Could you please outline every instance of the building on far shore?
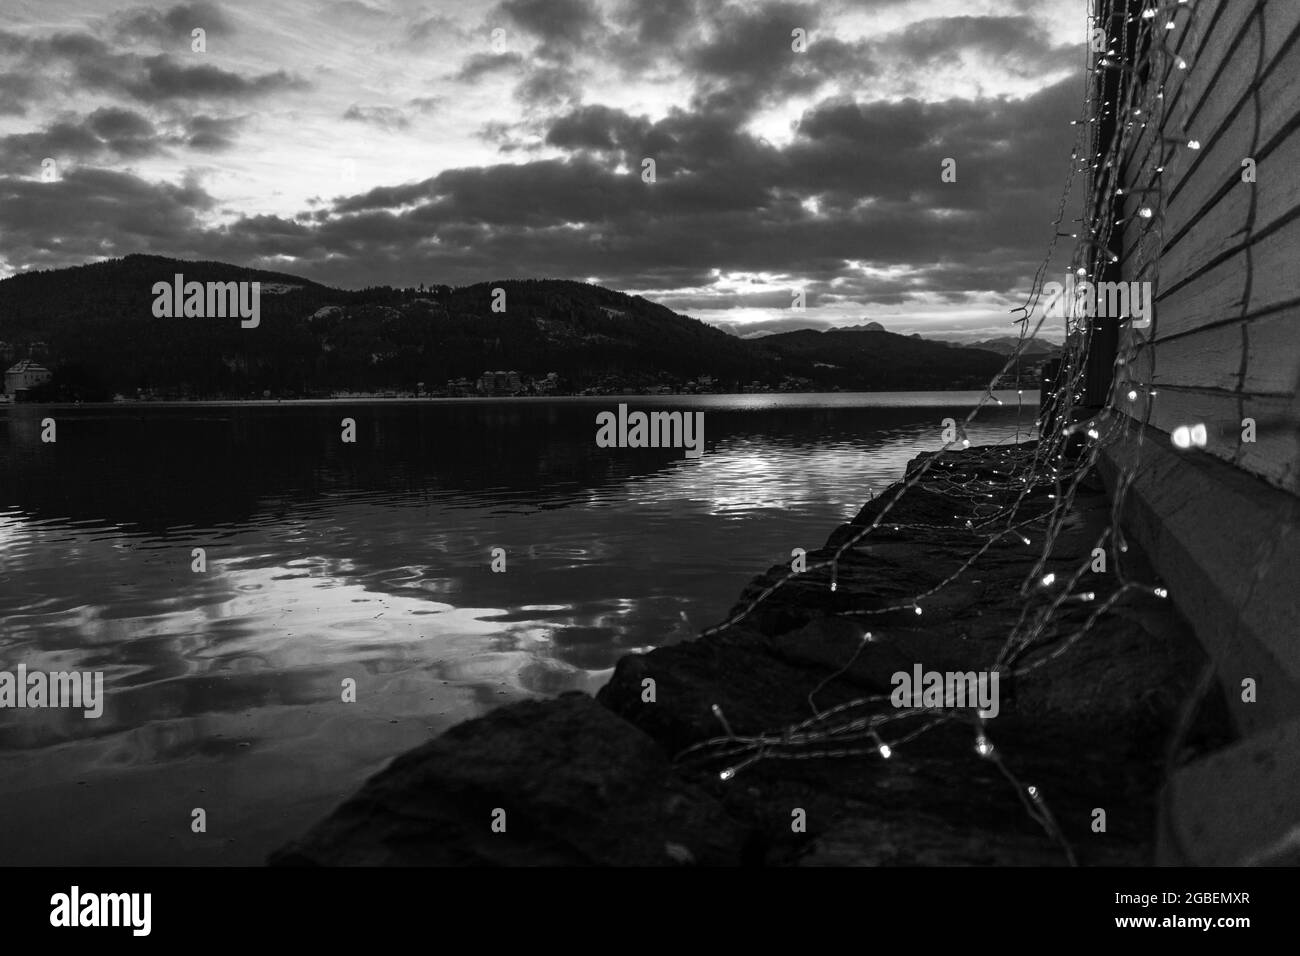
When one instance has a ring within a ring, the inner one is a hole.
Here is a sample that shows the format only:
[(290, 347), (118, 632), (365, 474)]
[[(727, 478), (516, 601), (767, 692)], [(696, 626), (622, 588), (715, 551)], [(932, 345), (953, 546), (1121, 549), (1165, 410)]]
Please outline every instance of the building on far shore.
[(512, 395), (519, 394), (522, 390), (522, 381), (518, 371), (485, 371), (476, 383), (478, 392), (484, 395)]
[(25, 400), (28, 390), (49, 381), (52, 376), (51, 371), (43, 366), (29, 359), (24, 359), (9, 368), (5, 373), (4, 381), (5, 391), (16, 403)]

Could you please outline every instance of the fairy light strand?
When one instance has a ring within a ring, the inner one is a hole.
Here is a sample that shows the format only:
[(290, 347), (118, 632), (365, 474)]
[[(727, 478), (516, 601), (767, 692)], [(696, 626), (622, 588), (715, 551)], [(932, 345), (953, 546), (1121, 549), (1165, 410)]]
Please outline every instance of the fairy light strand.
[[(963, 461), (967, 428), (989, 401), (1001, 405), (993, 386), (1019, 364), (1028, 343), (1038, 336), (1049, 314), (1039, 303), (1059, 238), (1077, 239), (1071, 273), (1093, 282), (1127, 256), (1126, 272), (1148, 276), (1158, 291), (1165, 204), (1164, 171), (1180, 149), (1204, 152), (1202, 139), (1188, 131), (1187, 107), (1196, 4), (1171, 0), (1150, 4), (1140, 13), (1132, 0), (1100, 0), (1090, 21), (1108, 29), (1108, 51), (1089, 54), (1068, 172), (1048, 243), (1023, 304), (1011, 311), (1019, 328), (1017, 346), (940, 452), (922, 458), (890, 495), (872, 496), (873, 511), (824, 560), (781, 574), (726, 620), (699, 633), (706, 638), (739, 624), (789, 584), (822, 581), (837, 606), (853, 601), (838, 588), (840, 563), (869, 537), (900, 531), (919, 541), (933, 535), (967, 534), (977, 541), (967, 559), (934, 586), (876, 608), (835, 607), (836, 615), (859, 617), (913, 611), (969, 573), (994, 546), (1004, 541), (1040, 549), (1020, 592), (1045, 591), (1051, 598), (1033, 610), (1027, 600), (989, 669), (1021, 680), (1070, 652), (1119, 601), (1137, 592), (1167, 598), (1165, 587), (1131, 579), (1126, 572), (1127, 543), (1119, 520), (1139, 469), (1144, 438), (1158, 391), (1154, 384), (1155, 314), (1145, 331), (1128, 326), (1102, 410), (1091, 409), (1085, 421), (1078, 421), (1094, 324), (1070, 314), (1055, 393), (1055, 421), (1070, 423), (1040, 437), (1033, 447), (1016, 446)], [(940, 707), (892, 709), (888, 695), (865, 696), (819, 710), (816, 695), (850, 670), (872, 638), (867, 631), (849, 658), (807, 695), (811, 718), (775, 731), (738, 736), (715, 705), (713, 709), (726, 734), (690, 745), (676, 756), (682, 762), (726, 763), (719, 776), (724, 782), (760, 760), (798, 760), (858, 757), (897, 758), (908, 743), (942, 725), (969, 719), (969, 711)], [(1091, 552), (1070, 571), (1045, 571), (1084, 480), (1095, 471), (1102, 448), (1123, 442), (1132, 448), (1112, 488), (1110, 521), (1093, 546), (1104, 550), (1116, 583), (1103, 600), (1081, 581), (1093, 562)], [(1070, 865), (1077, 861), (1039, 787), (1021, 784), (981, 723), (977, 730), (973, 752), (994, 764), (1016, 793), (1027, 815), (1060, 847)], [(914, 489), (964, 503), (968, 513), (953, 516), (956, 526), (910, 523), (890, 514)], [(1081, 176), (1087, 200), (1077, 233), (1062, 231), (1072, 191)], [(1088, 605), (1083, 622), (1067, 634), (1054, 633), (1065, 609)], [(1146, 356), (1151, 369), (1135, 378), (1128, 366), (1139, 355)], [(1171, 125), (1170, 102), (1182, 109), (1175, 136), (1162, 135)], [(1140, 418), (1130, 413), (1138, 398), (1144, 399)], [(1126, 201), (1144, 214), (1125, 217)], [(1113, 239), (1133, 241), (1112, 252)], [(1081, 440), (1085, 446), (1081, 454), (1067, 454)], [(1100, 81), (1102, 73), (1119, 79), (1112, 85)]]

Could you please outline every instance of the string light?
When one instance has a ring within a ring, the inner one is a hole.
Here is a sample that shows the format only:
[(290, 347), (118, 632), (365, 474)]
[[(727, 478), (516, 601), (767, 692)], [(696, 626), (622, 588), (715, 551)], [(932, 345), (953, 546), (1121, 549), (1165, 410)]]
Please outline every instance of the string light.
[[(963, 449), (972, 446), (965, 428), (987, 403), (1002, 404), (993, 393), (994, 383), (1011, 371), (1044, 324), (1047, 310), (1038, 308), (1057, 241), (1081, 235), (1072, 269), (1076, 276), (1104, 275), (1104, 265), (1119, 263), (1111, 234), (1120, 227), (1141, 231), (1127, 261), (1131, 274), (1158, 277), (1159, 258), (1146, 259), (1164, 244), (1155, 238), (1163, 230), (1164, 188), (1161, 178), (1170, 148), (1201, 149), (1199, 139), (1149, 140), (1147, 155), (1129, 155), (1139, 128), (1185, 129), (1167, 118), (1163, 86), (1141, 82), (1147, 72), (1144, 48), (1184, 71), (1189, 63), (1162, 43), (1173, 22), (1154, 32), (1158, 9), (1150, 6), (1128, 21), (1137, 24), (1136, 45), (1126, 30), (1110, 40), (1108, 53), (1095, 59), (1079, 117), (1072, 121), (1075, 141), (1052, 234), (1024, 305), (1010, 311), (1021, 330), (1018, 345), (955, 434)], [(993, 454), (985, 451), (974, 465), (930, 454), (904, 476), (899, 489), (836, 547), (830, 560), (804, 569), (805, 574), (829, 567), (830, 591), (837, 591), (838, 560), (873, 534), (902, 530), (919, 537), (965, 528), (978, 544), (960, 567), (924, 592), (882, 607), (854, 608), (849, 594), (836, 607), (839, 614), (870, 615), (922, 609), (919, 603), (965, 575), (1006, 534), (1031, 547), (1025, 528), (1042, 531), (1042, 554), (1021, 587), (1055, 585), (1057, 573), (1043, 571), (1082, 481), (1093, 471), (1102, 448), (1146, 424), (1124, 412), (1101, 419), (1044, 432), (1033, 447), (1016, 446), (996, 453), (1005, 470), (987, 468)], [(738, 738), (723, 721), (726, 736), (696, 743), (678, 755), (678, 759), (711, 761), (728, 758), (720, 779), (732, 780), (740, 770), (759, 759), (808, 759), (873, 755), (889, 760), (901, 744), (959, 717), (947, 709), (931, 712), (918, 727), (918, 713), (893, 709), (886, 694), (851, 699), (784, 729)], [(1167, 588), (1132, 582), (1118, 565), (1113, 569), (1114, 588), (1099, 602), (1098, 592), (1075, 590), (1091, 563), (1091, 551), (1064, 583), (1045, 614), (1025, 614), (1008, 632), (993, 667), (1019, 679), (1075, 647), (1104, 612), (1135, 589), (1167, 599)], [(1092, 323), (1071, 322), (1062, 356), (1062, 373), (1055, 386), (1057, 421), (1074, 422), (1073, 412), (1081, 406)], [(931, 525), (886, 518), (901, 498), (918, 485), (966, 503), (967, 513), (952, 515), (953, 524)], [(1018, 782), (981, 728), (975, 740), (976, 753), (994, 763), (1013, 786), (1027, 812), (1060, 845), (1071, 864), (1075, 860), (1038, 787)], [(1066, 601), (1097, 602), (1086, 621), (1062, 637), (1052, 627), (1054, 609)], [(1140, 389), (1151, 399), (1158, 391), (1146, 384), (1124, 382), (1120, 374), (1129, 361), (1117, 358), (1114, 384), (1104, 404), (1116, 412), (1118, 401), (1136, 402)], [(744, 619), (796, 575), (787, 572), (703, 637), (719, 633)], [(1078, 233), (1062, 230), (1072, 184), (1082, 175), (1089, 199)], [(1112, 514), (1120, 515), (1136, 463), (1130, 459), (1115, 486)], [(1127, 227), (1119, 209), (1124, 196), (1154, 194)], [(1116, 95), (1103, 103), (1097, 95), (1101, 69), (1117, 79)], [(906, 732), (887, 744), (877, 729), (898, 720), (910, 720)], [(1112, 534), (1119, 554), (1129, 550), (1117, 525), (1102, 533), (1099, 546)], [(1092, 441), (1064, 454), (1075, 428), (1085, 431)], [(1148, 188), (1121, 186), (1119, 169), (1133, 184), (1141, 182), (1140, 170), (1149, 169)], [(1107, 117), (1143, 117), (1143, 123), (1097, 123)], [(1189, 444), (1208, 430), (1203, 426), (1185, 425)], [(1026, 511), (1028, 502), (1045, 500), (1052, 504)], [(1178, 100), (1185, 114), (1187, 96)], [(1118, 0), (1108, 0), (1112, 15)]]
[(878, 752), (882, 758), (888, 760), (892, 755), (892, 748), (881, 739), (874, 729), (870, 731), (870, 735), (877, 747)]

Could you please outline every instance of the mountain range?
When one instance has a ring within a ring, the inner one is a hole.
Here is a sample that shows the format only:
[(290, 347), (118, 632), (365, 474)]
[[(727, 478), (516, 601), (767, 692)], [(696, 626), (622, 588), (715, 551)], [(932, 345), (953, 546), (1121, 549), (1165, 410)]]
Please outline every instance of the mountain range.
[[(308, 396), (339, 390), (409, 389), (420, 383), (437, 390), (449, 380), (476, 376), (489, 369), (510, 369), (538, 378), (554, 371), (567, 389), (673, 387), (707, 375), (724, 391), (754, 383), (810, 389), (876, 390), (983, 387), (1005, 362), (1001, 348), (965, 348), (891, 333), (873, 323), (864, 328), (794, 331), (742, 339), (641, 297), (569, 280), (505, 280), (459, 287), (337, 289), (285, 273), (250, 269), (229, 264), (134, 255), (73, 268), (21, 273), (0, 281), (0, 347), (6, 360), (36, 355), (55, 372), (48, 397), (94, 399), (149, 390), (199, 397)], [(242, 327), (239, 318), (159, 317), (154, 313), (155, 283), (171, 284), (178, 273), (186, 283), (260, 282), (260, 321), (255, 328)]]

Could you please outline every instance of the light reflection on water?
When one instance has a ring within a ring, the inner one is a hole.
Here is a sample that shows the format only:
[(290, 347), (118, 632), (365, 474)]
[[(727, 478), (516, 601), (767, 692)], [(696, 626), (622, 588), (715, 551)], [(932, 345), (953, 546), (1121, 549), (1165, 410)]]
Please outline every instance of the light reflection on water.
[[(393, 756), (462, 720), (512, 699), (599, 687), (620, 655), (686, 638), (723, 618), (748, 580), (800, 547), (815, 549), (870, 496), (901, 476), (906, 460), (941, 445), (939, 421), (965, 412), (977, 395), (908, 392), (902, 395), (682, 397), (412, 403), (0, 409), (0, 669), (103, 671), (108, 698), (100, 720), (69, 710), (0, 710), (0, 863), (253, 863), (335, 805)], [(678, 450), (596, 449), (594, 415), (623, 401), (632, 406), (704, 409), (706, 454), (690, 461)], [(975, 444), (1017, 437), (1014, 391), (968, 431)], [(338, 442), (338, 419), (346, 413), (359, 421), (357, 446)], [(53, 413), (60, 424), (55, 446), (39, 442), (39, 419)], [(208, 834), (189, 832), (193, 807), (208, 810)], [(490, 552), (505, 548), (507, 573), (489, 571)], [(343, 679), (356, 680), (357, 703), (341, 702)], [(207, 551), (206, 573), (189, 569), (196, 546)], [(1021, 438), (1038, 397), (1026, 394)]]

